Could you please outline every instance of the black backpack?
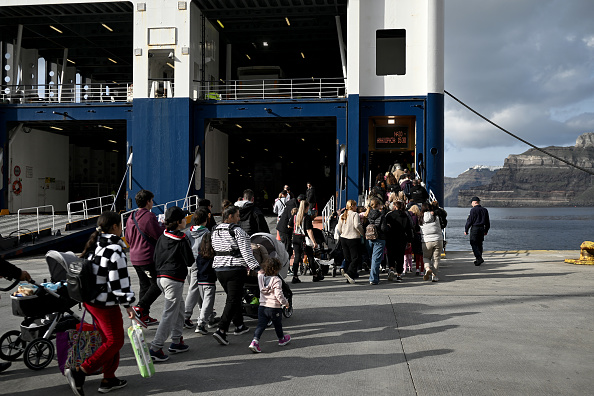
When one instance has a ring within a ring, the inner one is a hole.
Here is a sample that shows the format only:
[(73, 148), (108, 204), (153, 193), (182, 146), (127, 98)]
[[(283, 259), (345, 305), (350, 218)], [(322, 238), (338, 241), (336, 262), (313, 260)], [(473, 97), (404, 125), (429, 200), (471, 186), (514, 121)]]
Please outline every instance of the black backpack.
[(434, 212), (438, 217), (440, 221), (441, 228), (444, 229), (446, 228), (448, 222), (447, 221), (447, 213), (442, 209), (440, 208), (434, 211)]
[(107, 285), (97, 285), (96, 280), (96, 276), (93, 272), (93, 261), (82, 258), (79, 260), (68, 264), (67, 269), (67, 290), (70, 298), (78, 302), (89, 302), (95, 299), (99, 294), (105, 290)]

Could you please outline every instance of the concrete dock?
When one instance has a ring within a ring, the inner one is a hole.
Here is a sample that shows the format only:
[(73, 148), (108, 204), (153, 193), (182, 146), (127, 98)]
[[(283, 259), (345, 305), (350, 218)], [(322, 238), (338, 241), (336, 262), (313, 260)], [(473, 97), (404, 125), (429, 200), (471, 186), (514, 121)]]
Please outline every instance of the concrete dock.
[[(302, 277), (303, 283), (294, 285), (294, 316), (283, 320), (284, 328), (293, 338), (286, 347), (278, 347), (273, 329), (266, 330), (261, 340), (262, 354), (253, 354), (248, 348), (257, 321), (246, 318), (250, 333), (239, 336), (229, 335), (230, 346), (221, 346), (211, 337), (184, 330), (184, 339), (190, 347), (189, 352), (172, 356), (168, 362), (155, 364), (157, 375), (147, 380), (140, 376), (128, 339), (121, 352), (121, 363), (117, 375), (129, 381), (127, 388), (112, 393), (125, 395), (300, 395), (581, 395), (592, 394), (594, 383), (594, 267), (565, 264), (563, 259), (579, 257), (579, 251), (509, 251), (485, 253), (485, 264), (476, 268), (471, 252), (448, 252), (442, 263), (437, 283), (426, 282), (413, 274), (406, 274), (402, 283), (388, 282), (386, 274), (382, 274), (380, 286), (370, 286), (364, 273), (355, 285), (346, 284), (343, 277), (329, 278), (314, 284), (309, 276)], [(28, 370), (21, 358), (0, 376), (0, 395), (68, 395), (72, 394), (55, 361), (41, 371)], [(50, 276), (43, 256), (12, 260), (39, 281)], [(20, 318), (12, 315), (8, 293), (2, 293), (0, 333), (19, 328)], [(98, 395), (99, 378), (91, 377), (84, 386), (86, 395)], [(225, 295), (219, 286), (215, 305), (218, 313), (222, 313)], [(162, 303), (161, 297), (153, 308), (154, 317), (160, 318)], [(155, 327), (145, 331), (148, 341), (153, 338)], [(131, 270), (133, 284), (137, 285), (135, 272)]]

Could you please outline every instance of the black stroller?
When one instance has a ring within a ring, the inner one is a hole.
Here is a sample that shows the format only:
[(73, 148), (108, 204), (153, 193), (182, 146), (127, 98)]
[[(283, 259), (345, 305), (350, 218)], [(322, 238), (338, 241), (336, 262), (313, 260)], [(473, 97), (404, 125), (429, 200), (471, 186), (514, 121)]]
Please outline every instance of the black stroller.
[[(251, 243), (262, 245), (266, 250), (268, 254), (271, 258), (277, 258), (283, 265), (278, 275), (281, 279), (283, 293), (289, 302), (289, 308), (283, 308), (283, 316), (287, 318), (291, 317), (293, 313), (293, 303), (292, 298), (293, 294), (289, 286), (284, 280), (287, 275), (290, 261), (288, 254), (283, 246), (273, 235), (264, 233), (256, 233), (250, 237)], [(249, 276), (244, 286), (244, 301), (242, 304), (243, 310), (243, 314), (251, 318), (258, 318), (258, 312), (260, 292), (256, 276)]]
[(75, 328), (81, 319), (70, 309), (78, 303), (69, 298), (65, 284), (56, 289), (57, 284), (66, 280), (66, 269), (67, 262), (79, 260), (72, 252), (62, 254), (55, 251), (49, 251), (45, 257), (50, 271), (52, 284), (36, 285), (32, 282), (31, 289), (36, 290), (30, 295), (14, 295), (10, 296), (12, 303), (12, 313), (16, 316), (24, 317), (19, 330), (12, 330), (5, 333), (0, 337), (0, 358), (9, 361), (14, 361), (24, 354), (23, 359), (26, 366), (33, 370), (39, 370), (45, 368), (53, 360), (55, 353), (55, 348), (52, 340), (57, 332)]

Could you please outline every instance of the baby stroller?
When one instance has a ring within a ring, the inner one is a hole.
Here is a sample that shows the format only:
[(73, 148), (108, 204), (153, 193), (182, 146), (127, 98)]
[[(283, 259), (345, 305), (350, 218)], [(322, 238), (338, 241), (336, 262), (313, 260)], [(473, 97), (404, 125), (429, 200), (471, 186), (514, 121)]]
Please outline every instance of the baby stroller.
[[(283, 264), (278, 275), (281, 279), (283, 293), (289, 302), (289, 308), (283, 308), (283, 316), (287, 318), (291, 317), (293, 313), (292, 292), (290, 288), (284, 279), (287, 275), (290, 262), (290, 258), (283, 245), (273, 235), (265, 233), (256, 233), (251, 236), (250, 240), (252, 244), (258, 244), (264, 247), (269, 257), (278, 259)], [(253, 318), (258, 318), (258, 312), (260, 291), (258, 285), (257, 276), (249, 276), (244, 286), (244, 296), (243, 311), (244, 315)]]
[(12, 312), (14, 316), (24, 317), (19, 330), (12, 330), (5, 333), (0, 337), (0, 358), (9, 361), (15, 361), (22, 353), (25, 365), (30, 369), (35, 370), (43, 369), (53, 360), (55, 353), (55, 348), (51, 340), (55, 338), (57, 332), (75, 328), (81, 319), (70, 309), (78, 303), (69, 298), (66, 287), (63, 283), (66, 279), (66, 269), (67, 262), (79, 260), (72, 252), (62, 254), (55, 251), (49, 251), (46, 256), (46, 261), (50, 270), (51, 282), (37, 285), (33, 281), (26, 287), (34, 292), (30, 295), (18, 294), (10, 296), (12, 304)]
[(318, 247), (317, 249), (314, 249), (314, 254), (313, 261), (315, 265), (312, 265), (312, 260), (310, 259), (307, 264), (304, 264), (300, 269), (301, 275), (305, 274), (309, 270), (310, 274), (314, 276), (312, 268), (319, 269), (323, 275), (327, 275), (329, 271), (329, 266), (333, 264), (333, 260), (329, 254), (331, 250), (328, 245), (325, 236), (324, 231), (320, 229), (314, 228), (313, 231), (314, 237)]

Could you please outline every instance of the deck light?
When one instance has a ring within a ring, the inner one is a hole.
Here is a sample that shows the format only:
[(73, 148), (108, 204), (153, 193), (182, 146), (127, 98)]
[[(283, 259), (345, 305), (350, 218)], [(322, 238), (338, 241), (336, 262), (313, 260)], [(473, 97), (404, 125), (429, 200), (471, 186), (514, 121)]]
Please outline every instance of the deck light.
[(117, 144), (117, 141), (112, 140), (108, 140), (108, 142), (112, 143)]
[(52, 126), (50, 126), (50, 128), (62, 131), (64, 129), (62, 128)]
[(287, 16), (285, 19), (285, 20), (288, 26), (290, 26), (290, 22)]
[(251, 142), (251, 140), (246, 138), (245, 140), (248, 142)]
[(51, 25), (49, 25), (49, 27), (58, 32), (62, 34), (63, 32), (57, 28)]
[(246, 57), (249, 59), (247, 60), (251, 60), (250, 56), (247, 54), (246, 53)]
[(268, 46), (268, 42), (264, 41), (263, 44), (264, 47), (267, 47)]
[(264, 151), (268, 152), (269, 150), (265, 148)]
[(217, 23), (222, 27), (220, 28), (224, 28), (224, 26), (221, 21), (217, 19)]
[(302, 51), (301, 54), (302, 58), (305, 58), (304, 54)]
[(388, 124), (395, 124), (395, 119), (388, 119)]
[(113, 128), (108, 126), (102, 125), (100, 125), (98, 126), (106, 129), (113, 130)]
[(117, 64), (117, 61), (113, 60), (115, 59), (109, 58), (107, 59), (115, 64)]
[(237, 127), (241, 129), (243, 127), (241, 125), (237, 124), (235, 124)]
[(111, 32), (113, 32), (113, 29), (112, 29), (108, 26), (106, 24), (102, 23), (102, 26)]
[(67, 59), (67, 61), (73, 64), (75, 64), (75, 62), (69, 59)]

